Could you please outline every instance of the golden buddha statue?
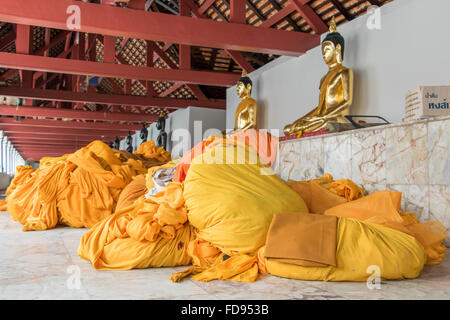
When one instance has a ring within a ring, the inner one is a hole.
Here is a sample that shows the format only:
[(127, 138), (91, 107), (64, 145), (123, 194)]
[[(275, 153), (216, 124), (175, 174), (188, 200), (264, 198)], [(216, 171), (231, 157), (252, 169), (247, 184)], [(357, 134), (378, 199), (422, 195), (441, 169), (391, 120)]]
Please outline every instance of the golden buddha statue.
[(328, 73), (322, 78), (320, 85), (320, 94), (318, 107), (293, 123), (284, 128), (285, 135), (298, 135), (300, 138), (304, 132), (312, 132), (324, 129), (329, 122), (336, 122), (345, 123), (349, 122), (343, 117), (349, 114), (349, 109), (352, 104), (353, 98), (353, 74), (352, 70), (347, 68), (342, 65), (344, 53), (344, 38), (337, 32), (335, 20), (333, 16), (330, 27), (330, 32), (326, 37), (322, 43), (322, 52), (323, 58), (329, 69)]
[(237, 92), (238, 96), (242, 99), (237, 108), (235, 115), (235, 123), (234, 132), (236, 132), (248, 129), (257, 129), (257, 102), (251, 97), (252, 83), (245, 70), (243, 70), (241, 78), (237, 81)]

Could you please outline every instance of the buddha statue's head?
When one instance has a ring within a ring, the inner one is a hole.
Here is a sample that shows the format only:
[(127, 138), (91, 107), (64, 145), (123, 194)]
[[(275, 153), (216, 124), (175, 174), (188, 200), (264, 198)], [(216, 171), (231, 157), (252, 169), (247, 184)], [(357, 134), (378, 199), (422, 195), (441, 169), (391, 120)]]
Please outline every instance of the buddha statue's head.
[(338, 64), (342, 64), (344, 53), (345, 40), (339, 32), (337, 32), (336, 23), (333, 16), (330, 27), (330, 32), (325, 38), (322, 43), (322, 53), (324, 61), (327, 65), (332, 66)]
[(247, 75), (246, 71), (244, 69), (241, 76), (237, 83), (237, 92), (238, 96), (242, 99), (251, 96), (252, 85), (252, 81), (251, 80)]

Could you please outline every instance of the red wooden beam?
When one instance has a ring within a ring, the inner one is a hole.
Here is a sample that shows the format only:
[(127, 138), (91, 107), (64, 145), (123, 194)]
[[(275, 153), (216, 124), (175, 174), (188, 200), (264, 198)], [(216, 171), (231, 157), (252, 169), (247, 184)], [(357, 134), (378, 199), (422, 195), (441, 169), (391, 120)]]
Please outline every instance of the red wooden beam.
[[(254, 69), (250, 63), (244, 58), (240, 52), (233, 50), (226, 50), (226, 51), (233, 60), (245, 70), (249, 73), (253, 71), (254, 71)], [(190, 6), (191, 10), (197, 18), (200, 18), (207, 19), (207, 18), (199, 9), (195, 3), (191, 0), (183, 0)], [(239, 10), (239, 7), (235, 5), (235, 10)], [(243, 19), (238, 16), (237, 17), (236, 15), (236, 19)], [(245, 14), (244, 17), (243, 23), (245, 23)], [(244, 10), (245, 8), (245, 2), (244, 4)], [(242, 11), (242, 6), (241, 9)]]
[(81, 144), (76, 142), (72, 141), (67, 142), (63, 141), (28, 141), (24, 139), (22, 140), (16, 139), (16, 142), (13, 143), (14, 146), (64, 146), (74, 146), (79, 145)]
[(186, 108), (190, 106), (194, 106), (221, 109), (225, 109), (226, 105), (224, 100), (211, 101), (182, 99), (156, 98), (143, 96), (127, 95), (101, 94), (95, 93), (84, 93), (56, 90), (25, 89), (10, 87), (0, 87), (0, 95), (30, 99), (34, 99), (52, 101), (81, 102), (101, 104), (122, 105), (140, 106), (141, 107), (158, 106), (168, 108)]
[(113, 124), (109, 123), (93, 122), (87, 122), (67, 121), (57, 120), (35, 119), (23, 119), (17, 120), (13, 118), (0, 117), (0, 124), (3, 125), (13, 126), (32, 127), (66, 128), (79, 129), (106, 130), (131, 131), (135, 131), (139, 130), (143, 127), (138, 124)]
[(234, 85), (238, 77), (236, 74), (228, 73), (204, 71), (184, 70), (162, 69), (120, 64), (115, 64), (67, 59), (43, 57), (39, 56), (0, 52), (0, 67), (47, 72), (60, 73), (75, 75), (84, 75), (114, 78), (134, 79), (156, 81), (169, 81), (193, 83), (200, 84), (218, 86), (229, 86)]
[(68, 135), (52, 134), (30, 133), (23, 133), (11, 132), (6, 134), (11, 141), (15, 141), (18, 139), (26, 139), (32, 141), (43, 141), (41, 140), (50, 141), (81, 141), (87, 144), (92, 141), (98, 139), (103, 139), (109, 141), (113, 141), (117, 135), (120, 138), (126, 137), (126, 135), (118, 134), (113, 136), (97, 135), (90, 136), (76, 135)]
[(158, 116), (149, 114), (123, 113), (118, 112), (116, 113), (106, 112), (86, 111), (58, 108), (45, 108), (25, 106), (19, 106), (21, 107), (0, 105), (0, 114), (3, 115), (15, 116), (32, 117), (66, 118), (71, 119), (106, 121), (112, 121), (117, 122), (121, 121), (126, 122), (138, 122), (151, 123), (157, 120)]
[(2, 38), (0, 42), (0, 51), (7, 47), (9, 45), (14, 41), (16, 40), (16, 35), (14, 31), (10, 31), (7, 35)]
[(162, 93), (161, 94), (160, 96), (163, 97), (167, 96), (174, 92), (180, 88), (185, 84), (182, 83), (176, 83), (174, 84), (169, 88)]
[(15, 148), (18, 149), (19, 153), (36, 152), (41, 152), (47, 154), (50, 152), (52, 153), (54, 152), (58, 152), (62, 154), (65, 153), (71, 153), (75, 152), (78, 148), (75, 146), (59, 146), (55, 147), (43, 146), (42, 147), (36, 146), (21, 146)]
[(88, 129), (80, 128), (76, 129), (72, 128), (62, 128), (40, 127), (12, 126), (0, 123), (0, 128), (6, 133), (29, 133), (33, 134), (37, 133), (42, 134), (55, 134), (64, 135), (87, 136), (99, 136), (103, 135), (108, 136), (113, 136), (117, 134), (124, 134), (123, 131), (115, 130), (104, 130)]
[[(199, 46), (282, 55), (297, 56), (320, 44), (320, 36), (299, 32), (293, 32), (273, 29), (263, 30), (257, 27), (234, 23), (226, 23), (204, 19), (195, 19), (187, 17), (113, 7), (77, 1), (65, 0), (24, 0), (18, 1), (0, 0), (0, 21), (48, 27), (65, 30), (72, 28), (67, 22), (70, 15), (66, 13), (67, 8), (72, 5), (80, 7), (81, 17), (80, 32), (153, 40)], [(101, 17), (109, 17), (102, 20)]]
[(0, 79), (3, 81), (5, 81), (14, 75), (19, 71), (15, 69), (11, 69), (9, 70), (8, 70), (4, 73), (1, 75), (0, 74)]
[(205, 14), (208, 9), (215, 3), (215, 0), (207, 0), (200, 6), (202, 7), (198, 8), (198, 13), (201, 14)]
[[(26, 25), (18, 24), (16, 34), (16, 52), (23, 54), (31, 54), (33, 47), (33, 33), (32, 29), (30, 25)], [(31, 88), (33, 85), (33, 75), (31, 71), (20, 70), (20, 84), (22, 88)]]
[[(67, 39), (70, 39), (70, 37), (72, 33), (70, 32), (64, 31), (60, 31), (51, 41), (49, 45), (45, 45), (36, 50), (33, 54), (36, 55), (43, 55), (45, 51), (49, 50), (62, 40), (65, 36), (66, 38), (66, 47), (63, 53), (65, 52), (72, 53), (70, 52), (72, 51), (68, 52), (69, 48), (68, 46), (69, 44)], [(20, 70), (13, 69), (11, 69), (7, 71), (2, 75), (0, 77), (3, 81), (6, 80), (18, 72)], [(43, 72), (37, 72), (33, 74), (33, 81), (43, 74)], [(62, 53), (57, 57), (65, 57)]]
[[(151, 41), (146, 41), (147, 48), (146, 49), (146, 66), (149, 67), (154, 67), (154, 51), (150, 48), (149, 43), (151, 43)], [(155, 96), (156, 94), (155, 90), (154, 89), (154, 82), (152, 81), (148, 81), (147, 80), (146, 85), (147, 96)]]
[(252, 65), (242, 56), (242, 54), (236, 51), (232, 50), (225, 50), (225, 51), (240, 67), (248, 73), (249, 73), (255, 70), (254, 69)]
[(32, 54), (37, 55), (42, 55), (47, 51), (52, 48), (61, 41), (65, 38), (67, 37), (67, 35), (71, 34), (71, 32), (63, 30), (61, 31), (53, 37), (48, 44), (46, 44), (38, 49)]
[[(174, 69), (178, 69), (177, 65), (173, 62), (164, 50), (159, 47), (156, 43), (151, 41), (147, 41), (147, 48), (148, 48), (158, 55), (161, 59), (169, 68)], [(207, 97), (206, 97), (198, 86), (194, 85), (188, 83), (187, 86), (194, 94), (199, 100), (207, 100)], [(171, 93), (168, 93), (163, 96), (166, 96)], [(190, 61), (189, 63), (185, 62), (186, 64), (190, 64)]]
[(307, 0), (290, 0), (290, 1), (295, 7), (296, 11), (300, 12), (299, 13), (307, 22), (315, 32), (318, 36), (319, 35), (327, 31), (328, 27), (324, 21), (319, 17), (311, 7), (306, 4), (311, 1)]
[(115, 49), (116, 37), (112, 36), (104, 36), (103, 39), (103, 61), (106, 63), (114, 63), (116, 54)]
[[(57, 135), (53, 135), (47, 134), (41, 135), (39, 134), (35, 135), (24, 133), (8, 133), (8, 139), (13, 142), (29, 142), (46, 143), (50, 143), (59, 142), (68, 144), (72, 143), (87, 144), (94, 140), (98, 139), (102, 136), (73, 136), (63, 135), (65, 136)], [(109, 141), (113, 141), (116, 136), (105, 136), (104, 139)], [(116, 135), (120, 138), (126, 137), (126, 135)]]
[(20, 151), (25, 151), (23, 150), (30, 151), (44, 151), (42, 152), (49, 151), (68, 151), (72, 152), (78, 149), (76, 145), (43, 145), (41, 146), (31, 145), (15, 144), (14, 147)]
[[(73, 46), (69, 48), (69, 49), (62, 52), (56, 57), (58, 58), (65, 58), (73, 52), (76, 47), (77, 46)], [(45, 74), (45, 72), (35, 72), (33, 75), (33, 80), (36, 80), (41, 76)]]
[[(191, 47), (188, 45), (184, 45), (180, 43), (179, 48), (179, 67), (180, 69), (189, 70), (191, 69)], [(179, 0), (179, 15), (182, 16), (190, 16), (190, 7), (187, 5), (186, 0)]]
[(244, 24), (246, 23), (246, 1), (238, 0), (230, 0), (230, 22), (232, 22)]
[(292, 3), (282, 9), (265, 21), (259, 25), (259, 27), (268, 28), (272, 26), (277, 23), (296, 10), (296, 7)]

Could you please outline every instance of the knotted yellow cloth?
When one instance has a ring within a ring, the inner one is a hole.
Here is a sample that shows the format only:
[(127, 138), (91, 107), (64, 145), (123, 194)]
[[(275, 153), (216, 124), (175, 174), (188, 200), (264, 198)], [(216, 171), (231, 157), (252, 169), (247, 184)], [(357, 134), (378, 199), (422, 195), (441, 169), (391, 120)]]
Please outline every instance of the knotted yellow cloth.
[(192, 261), (187, 252), (187, 244), (194, 239), (194, 230), (187, 222), (187, 213), (184, 203), (182, 184), (173, 182), (168, 184), (164, 190), (157, 194), (146, 199), (142, 197), (136, 201), (134, 205), (124, 208), (96, 225), (87, 233), (82, 236), (78, 252), (80, 257), (89, 261), (97, 270), (126, 270), (136, 268), (188, 265)]
[(389, 191), (380, 191), (357, 200), (336, 206), (325, 211), (326, 215), (356, 219), (362, 221), (374, 223), (398, 230), (411, 235), (415, 237), (423, 246), (427, 255), (426, 264), (438, 264), (444, 259), (446, 250), (443, 241), (447, 238), (446, 229), (440, 222), (436, 221), (420, 223), (416, 217), (410, 212), (404, 213), (400, 210), (401, 196), (401, 192)]
[(7, 204), (6, 200), (0, 200), (0, 211), (7, 211)]
[(21, 185), (25, 183), (30, 179), (32, 174), (35, 170), (29, 165), (25, 165), (27, 166), (17, 166), (15, 175), (11, 182), (6, 191), (6, 196), (10, 195), (15, 189), (18, 185)]
[(12, 218), (24, 224), (23, 231), (51, 229), (58, 223), (74, 227), (90, 227), (109, 216), (115, 211), (116, 204), (121, 192), (134, 176), (148, 170), (143, 165), (143, 161), (132, 159), (123, 162), (115, 155), (115, 151), (99, 140), (93, 142), (71, 154), (55, 158), (43, 157), (40, 162), (40, 166), (37, 170), (33, 170), (29, 167), (19, 167), (15, 178), (7, 193), (7, 208)]
[(348, 179), (343, 179), (335, 181), (333, 179), (333, 175), (326, 173), (321, 177), (316, 179), (310, 180), (315, 182), (319, 184), (326, 189), (335, 194), (346, 199), (347, 201), (351, 201), (355, 200), (364, 196), (365, 190), (361, 187), (357, 185), (352, 181)]
[(161, 161), (170, 161), (171, 159), (171, 154), (168, 152), (162, 147), (157, 147), (154, 142), (155, 141), (149, 140), (140, 145), (134, 154), (140, 154), (148, 158), (153, 158), (157, 159)]
[(315, 181), (314, 180), (306, 182), (302, 181), (294, 181), (290, 180), (287, 183), (296, 193), (300, 195), (305, 202), (310, 212), (322, 214), (328, 209), (340, 204), (346, 203), (348, 201), (346, 199), (330, 191)]

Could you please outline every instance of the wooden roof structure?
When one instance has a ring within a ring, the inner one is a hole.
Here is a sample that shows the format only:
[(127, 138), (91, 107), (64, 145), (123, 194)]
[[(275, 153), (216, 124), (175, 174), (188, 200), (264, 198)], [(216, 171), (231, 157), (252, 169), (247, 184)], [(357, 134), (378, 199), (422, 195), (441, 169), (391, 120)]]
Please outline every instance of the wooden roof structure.
[[(19, 144), (26, 140), (27, 134), (37, 136), (34, 132), (17, 132), (17, 128), (25, 127), (24, 121), (15, 123), (10, 120), (19, 117), (31, 123), (36, 120), (60, 122), (62, 118), (69, 118), (74, 131), (61, 130), (78, 137), (78, 126), (86, 132), (86, 123), (90, 125), (89, 138), (100, 138), (111, 141), (116, 135), (122, 137), (139, 124), (154, 122), (161, 113), (165, 115), (179, 108), (190, 106), (225, 108), (226, 87), (234, 85), (244, 68), (248, 73), (255, 70), (284, 54), (297, 57), (320, 43), (319, 36), (328, 30), (328, 25), (332, 18), (340, 25), (366, 13), (371, 5), (381, 6), (393, 0), (129, 0), (125, 1), (107, 0), (61, 0), (56, 3), (50, 0), (22, 0), (15, 3), (8, 0), (0, 0), (0, 96), (17, 97), (23, 107), (11, 109), (1, 105), (0, 129), (11, 136), (11, 140)], [(68, 8), (74, 5), (80, 7), (83, 18), (80, 29), (71, 29), (68, 23)], [(26, 156), (41, 157), (41, 153), (34, 151), (27, 152), (27, 144), (17, 149)], [(113, 133), (109, 124), (117, 124), (118, 133)], [(99, 113), (107, 114), (111, 119), (100, 120)], [(51, 116), (56, 108), (61, 116)], [(136, 121), (133, 114), (142, 115)], [(111, 19), (103, 19), (102, 15), (115, 18)], [(106, 125), (104, 131), (99, 131), (101, 126)], [(45, 128), (52, 128), (51, 122)]]

